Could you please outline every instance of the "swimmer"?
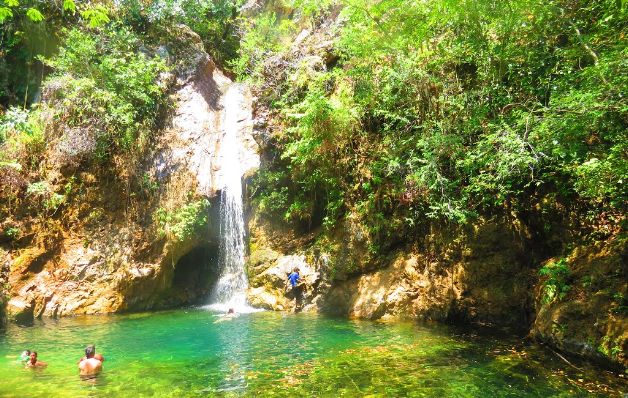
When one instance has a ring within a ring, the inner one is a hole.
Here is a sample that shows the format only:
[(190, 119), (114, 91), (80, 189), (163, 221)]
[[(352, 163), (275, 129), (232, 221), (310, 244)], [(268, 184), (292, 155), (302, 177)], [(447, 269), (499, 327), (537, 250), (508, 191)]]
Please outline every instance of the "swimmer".
[[(94, 353), (93, 358), (98, 360), (102, 362), (106, 361), (105, 360), (104, 356), (102, 354), (98, 353)], [(85, 356), (81, 358), (77, 363), (79, 363), (88, 358)], [(95, 352), (95, 345), (91, 345), (88, 347), (92, 347), (93, 351)]]
[(101, 356), (102, 360), (96, 359), (95, 349), (95, 345), (90, 345), (85, 348), (85, 357), (80, 360), (78, 365), (79, 369), (79, 375), (83, 378), (88, 377), (92, 377), (96, 375), (102, 371), (102, 362), (105, 359)]
[(220, 319), (216, 320), (214, 323), (218, 323), (238, 317), (238, 315), (235, 311), (234, 308), (229, 308), (226, 314), (220, 315)]
[(47, 366), (47, 363), (40, 361), (37, 359), (37, 355), (38, 355), (36, 351), (32, 351), (30, 354), (30, 358), (28, 362), (27, 361), (25, 367), (30, 368), (42, 368)]

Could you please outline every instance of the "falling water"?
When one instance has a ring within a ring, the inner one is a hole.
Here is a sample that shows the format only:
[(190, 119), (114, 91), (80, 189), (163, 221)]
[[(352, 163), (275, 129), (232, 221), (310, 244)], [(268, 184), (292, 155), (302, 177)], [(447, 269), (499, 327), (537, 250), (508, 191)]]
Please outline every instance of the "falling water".
[(242, 183), (243, 172), (241, 162), (240, 150), (237, 137), (238, 131), (238, 117), (242, 99), (242, 93), (237, 85), (232, 85), (227, 91), (224, 98), (223, 138), (221, 144), (221, 158), (222, 186), (220, 202), (220, 235), (219, 258), (220, 276), (212, 295), (211, 308), (222, 311), (233, 308), (238, 312), (249, 312), (253, 309), (246, 305), (246, 291), (248, 283), (244, 265), (244, 250), (245, 228), (243, 216)]

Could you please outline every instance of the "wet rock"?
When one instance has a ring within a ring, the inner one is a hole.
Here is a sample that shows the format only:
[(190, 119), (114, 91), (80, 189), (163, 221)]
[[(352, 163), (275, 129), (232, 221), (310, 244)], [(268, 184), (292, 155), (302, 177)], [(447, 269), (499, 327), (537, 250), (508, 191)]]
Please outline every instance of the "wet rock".
[[(301, 309), (305, 307), (312, 301), (316, 287), (319, 282), (319, 274), (306, 260), (305, 255), (276, 256), (274, 251), (266, 249), (253, 256), (257, 270), (264, 269), (261, 273), (255, 275), (251, 283), (253, 287), (247, 293), (249, 303), (268, 309), (287, 310)], [(298, 302), (288, 283), (287, 277), (295, 267), (299, 269), (300, 283)], [(268, 264), (263, 260), (268, 259)]]
[[(227, 128), (236, 128), (240, 151), (239, 158), (246, 177), (259, 168), (260, 162), (257, 143), (253, 137), (252, 97), (245, 85), (233, 83), (220, 71), (209, 57), (206, 56), (198, 60), (196, 75), (180, 87), (174, 95), (176, 104), (171, 128), (163, 134), (158, 144), (154, 162), (155, 177), (164, 182), (174, 177), (183, 184), (179, 188), (193, 189), (200, 195), (209, 197), (213, 196), (224, 187), (223, 169), (225, 162), (221, 157), (220, 144)], [(236, 126), (226, 126), (226, 109), (236, 113), (235, 118)], [(181, 174), (177, 179), (177, 173)]]
[[(265, 287), (267, 294), (285, 295), (281, 288), (291, 267), (298, 264), (303, 271), (312, 273), (310, 278), (306, 277), (308, 289), (304, 293), (304, 309), (358, 318), (375, 319), (422, 319), (443, 321), (453, 319), (471, 322), (517, 325), (524, 323), (530, 309), (532, 281), (529, 270), (522, 263), (524, 247), (519, 240), (520, 234), (513, 233), (508, 224), (492, 221), (483, 221), (456, 238), (447, 237), (447, 230), (432, 238), (441, 244), (438, 254), (409, 250), (398, 250), (395, 255), (380, 263), (373, 260), (368, 253), (368, 233), (357, 217), (349, 215), (338, 234), (340, 238), (334, 253), (320, 253), (308, 262), (304, 255), (291, 255), (287, 246), (278, 246), (276, 241), (264, 234), (267, 229), (258, 225), (264, 221), (252, 218), (251, 234), (256, 246), (250, 257), (256, 259), (251, 269), (251, 285), (256, 288)], [(277, 257), (279, 250), (285, 250), (284, 254)], [(272, 253), (265, 262), (265, 253)]]
[(12, 298), (7, 304), (7, 312), (9, 319), (12, 319), (19, 323), (27, 323), (33, 320), (34, 316), (34, 300), (27, 302), (26, 300), (18, 298)]
[(247, 291), (247, 298), (250, 305), (256, 308), (260, 308), (268, 310), (281, 311), (287, 310), (291, 308), (291, 303), (282, 293), (281, 289), (271, 289), (267, 287), (259, 287), (255, 288), (252, 288)]

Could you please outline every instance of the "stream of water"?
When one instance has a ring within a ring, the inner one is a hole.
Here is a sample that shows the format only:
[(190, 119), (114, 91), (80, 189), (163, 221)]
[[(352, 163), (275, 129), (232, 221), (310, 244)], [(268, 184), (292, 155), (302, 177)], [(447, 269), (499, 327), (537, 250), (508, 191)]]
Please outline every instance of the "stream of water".
[[(330, 318), (310, 314), (250, 313), (228, 320), (213, 312), (198, 308), (146, 314), (45, 319), (27, 327), (10, 324), (6, 333), (0, 336), (0, 396), (5, 397), (261, 397), (365, 397), (565, 397), (618, 396), (627, 389), (624, 380), (593, 368), (573, 369), (551, 353), (507, 336), (485, 336), (472, 331), (436, 325), (419, 325), (412, 323), (386, 324)], [(85, 346), (91, 343), (106, 357), (103, 373), (93, 382), (80, 381), (76, 364)], [(38, 351), (40, 359), (48, 363), (48, 367), (39, 371), (24, 368), (15, 358), (26, 348)]]
[(222, 181), (222, 187), (220, 201), (220, 235), (219, 258), (220, 275), (211, 298), (211, 308), (225, 312), (231, 307), (238, 313), (252, 312), (252, 308), (246, 305), (246, 290), (249, 285), (245, 271), (245, 228), (243, 215), (242, 182), (243, 171), (241, 165), (240, 149), (237, 141), (238, 127), (238, 114), (241, 107), (242, 95), (238, 85), (231, 85), (225, 94), (223, 101), (223, 106), (225, 110), (223, 124), (223, 138), (221, 142), (221, 154), (220, 158)]

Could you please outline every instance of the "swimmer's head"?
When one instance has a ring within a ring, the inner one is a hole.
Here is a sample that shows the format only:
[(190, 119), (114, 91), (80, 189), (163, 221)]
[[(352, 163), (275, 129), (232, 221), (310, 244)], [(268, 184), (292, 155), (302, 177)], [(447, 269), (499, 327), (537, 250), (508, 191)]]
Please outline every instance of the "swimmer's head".
[(95, 352), (95, 345), (88, 345), (85, 349), (85, 354), (86, 358), (91, 358), (94, 356)]
[(235, 313), (234, 308), (229, 308), (227, 313), (230, 314), (231, 314)]
[(21, 356), (28, 357), (30, 357), (31, 351), (27, 349), (28, 350), (24, 350), (21, 354)]

